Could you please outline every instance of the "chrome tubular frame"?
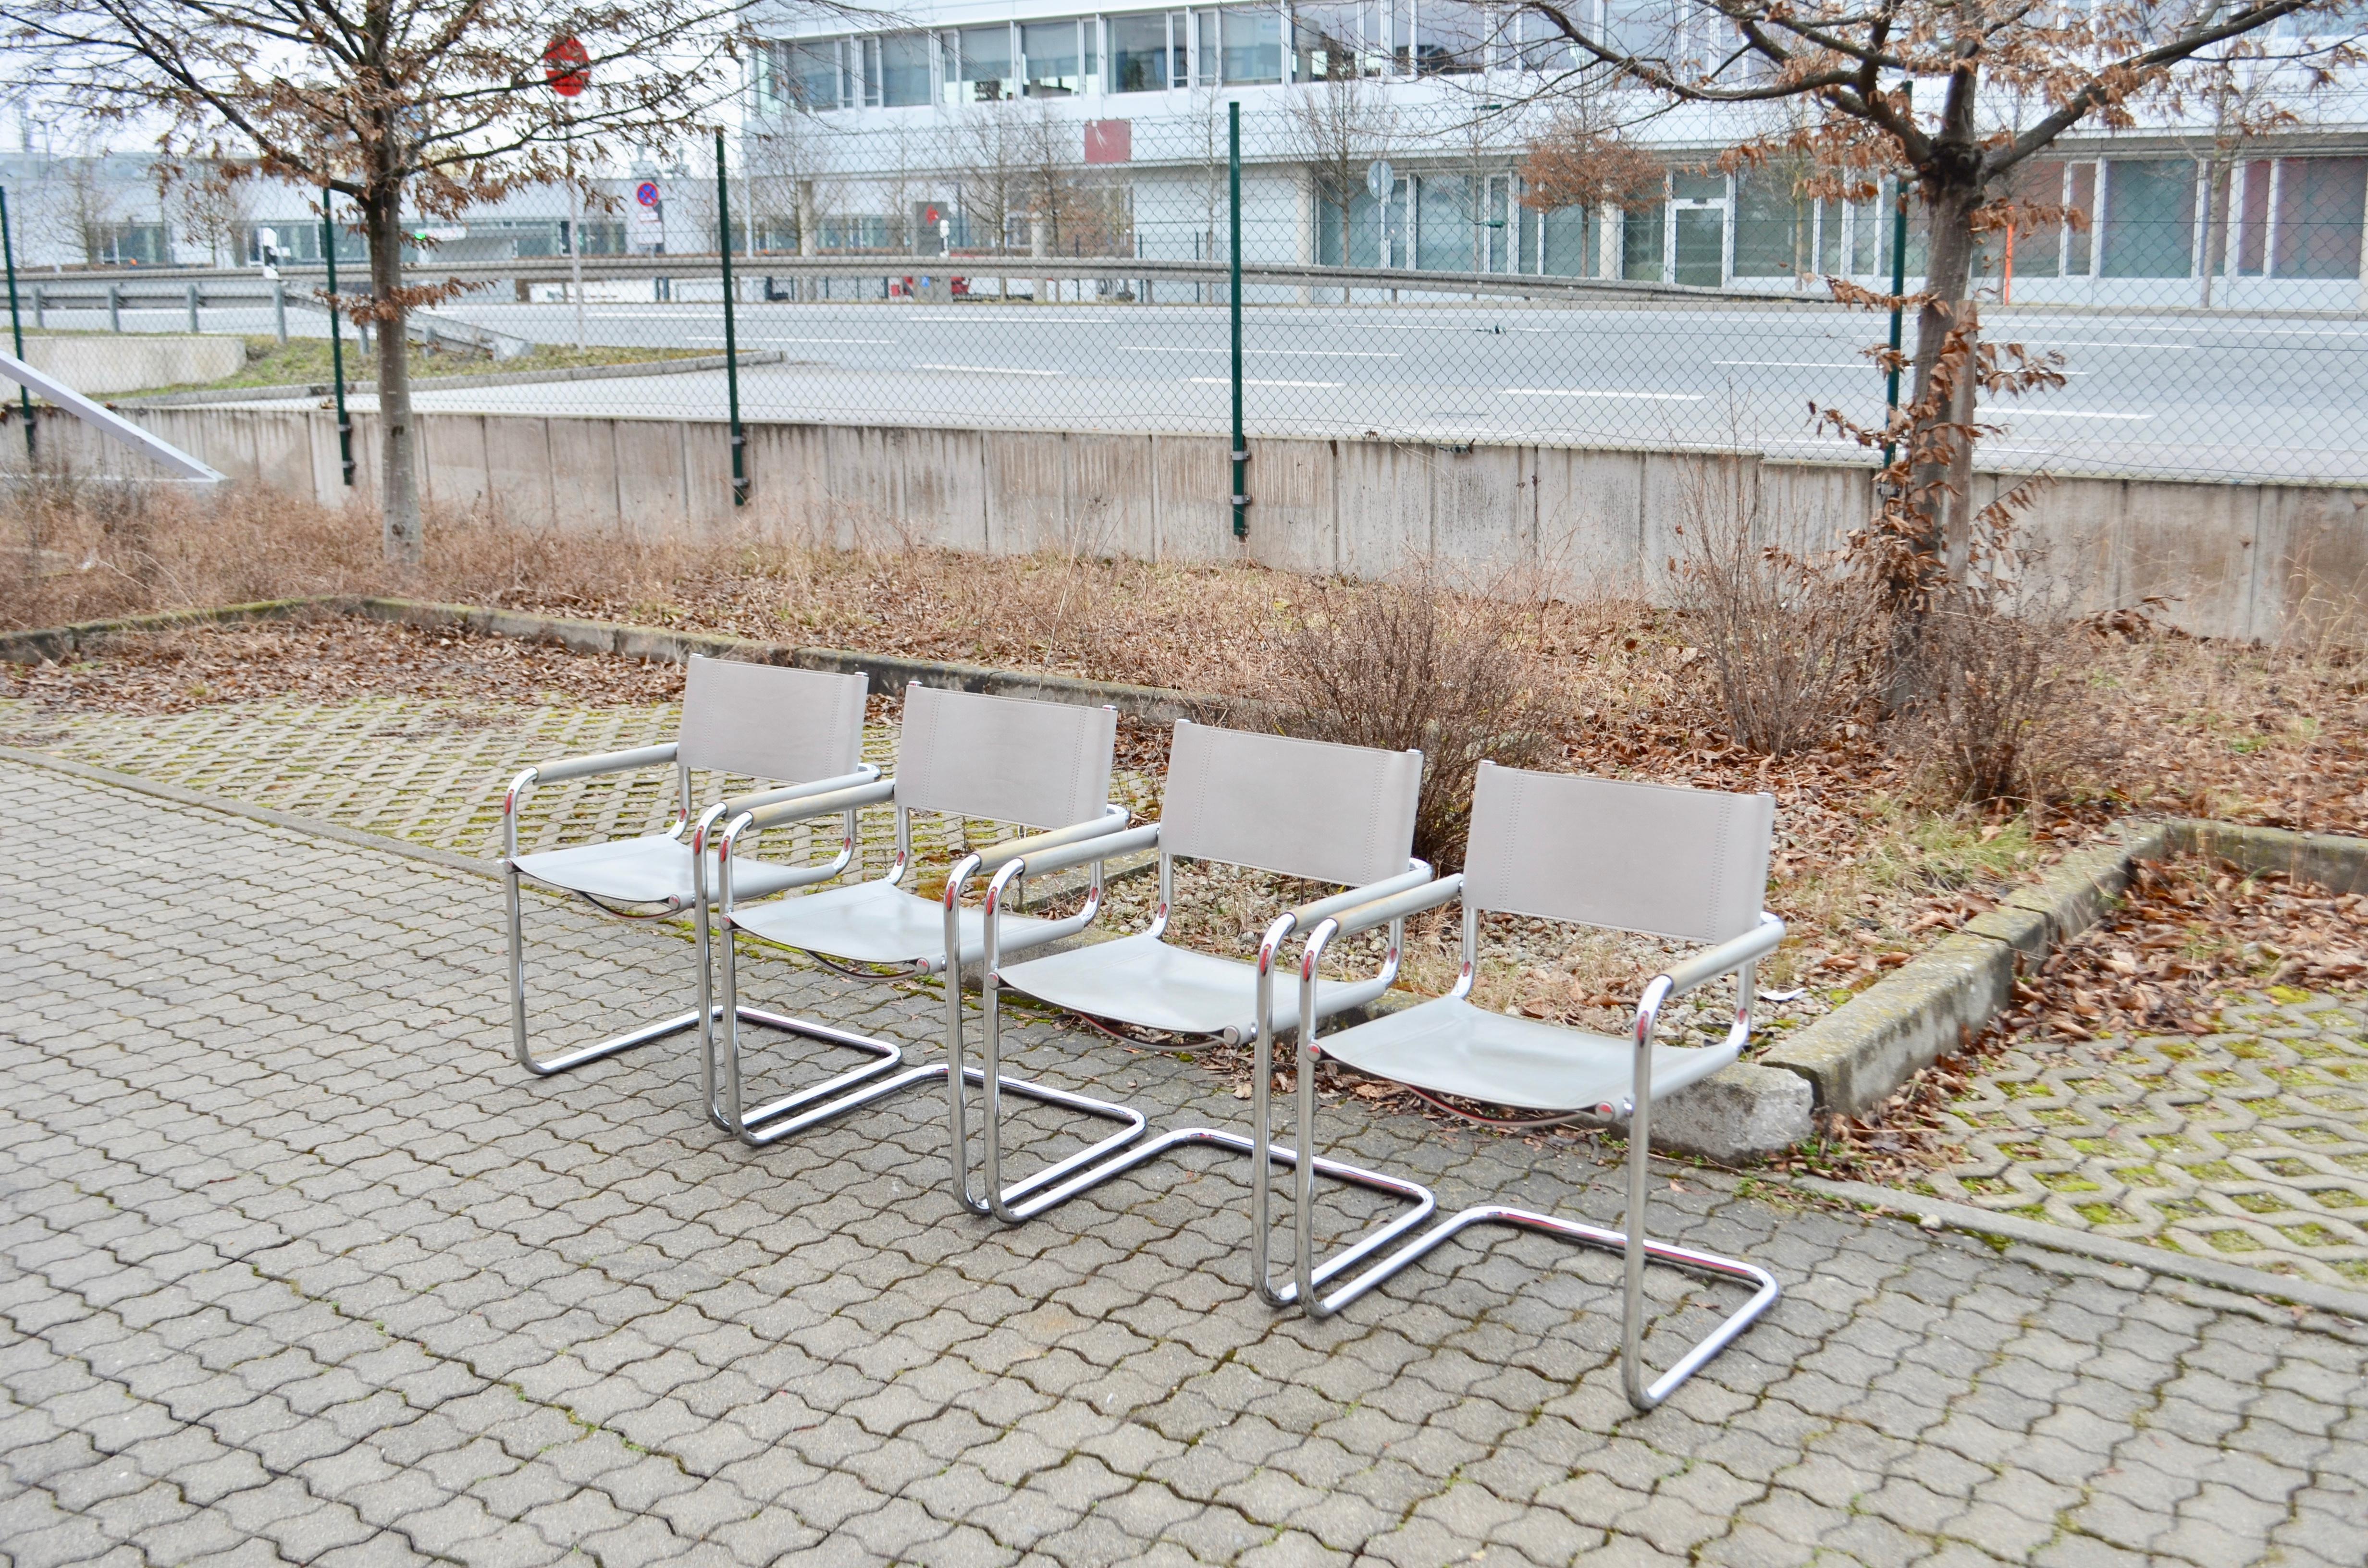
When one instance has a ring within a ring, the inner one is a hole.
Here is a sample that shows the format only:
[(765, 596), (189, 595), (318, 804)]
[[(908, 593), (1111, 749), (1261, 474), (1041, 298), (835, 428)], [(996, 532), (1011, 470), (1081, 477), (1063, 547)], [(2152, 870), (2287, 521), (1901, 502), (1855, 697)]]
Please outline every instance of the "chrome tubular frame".
[[(723, 934), (723, 996), (712, 1016), (723, 1019), (725, 1036), (721, 1098), (714, 1087), (712, 1031), (701, 1031), (710, 1078), (710, 1119), (753, 1147), (765, 1147), (904, 1091), (950, 1076), (954, 1061), (902, 1069), (904, 1048), (894, 1042), (738, 1005), (732, 869), (739, 844), (771, 824), (844, 809), (844, 844), (832, 873), (842, 872), (857, 852), (860, 806), (893, 798), (893, 779), (878, 794), (869, 791), (842, 807), (811, 802), (804, 810), (786, 805), (770, 813), (744, 813), (731, 822), (722, 836), (717, 858), (720, 886), (718, 923)], [(738, 1024), (744, 1021), (871, 1054), (876, 1060), (758, 1107), (747, 1106)], [(1061, 1108), (1130, 1124), (1123, 1139), (1140, 1135), (1143, 1119), (1121, 1107), (1048, 1088), (1006, 1081), (1002, 1087)], [(1101, 818), (992, 850), (1019, 865), (1014, 848), (1067, 844), (1124, 826), (1125, 810), (1107, 805)], [(949, 904), (947, 958), (923, 960), (884, 978), (944, 972), (951, 1008), (960, 1013), (960, 957), (951, 937), (956, 919)], [(897, 848), (894, 864), (881, 881), (893, 886), (902, 881), (912, 864), (909, 808), (896, 808)], [(1098, 910), (1102, 890), (1097, 876), (1087, 910), (1034, 938), (1045, 942), (1081, 928)], [(983, 858), (972, 854), (949, 875), (949, 897), (953, 900)], [(983, 1079), (974, 1068), (966, 1074), (973, 1083)]]
[[(503, 858), (507, 950), (514, 1057), (521, 1068), (537, 1076), (552, 1076), (696, 1027), (701, 1015), (696, 1010), (647, 1024), (610, 1038), (568, 1051), (548, 1060), (537, 1060), (531, 1048), (528, 1023), (520, 872), (517, 865), (518, 809), (527, 792), (537, 783), (676, 763), (679, 794), (668, 838), (678, 837), (686, 824), (689, 796), (689, 772), (679, 765), (677, 747), (668, 744), (559, 764), (526, 767), (514, 778), (505, 791), (502, 811)], [(585, 901), (609, 917), (632, 920), (658, 919), (679, 913), (684, 905), (672, 898), (647, 915), (620, 911), (588, 897)]]
[[(999, 917), (1011, 886), (1026, 874), (1025, 857), (1007, 858), (993, 875), (985, 897), (981, 967), (983, 1006), (983, 1066), (973, 1071), (965, 1066), (962, 1002), (959, 979), (959, 918), (962, 891), (985, 866), (983, 855), (966, 855), (949, 876), (942, 900), (947, 955), (947, 1075), (953, 1193), (964, 1209), (1014, 1224), (1042, 1210), (1039, 1207), (1014, 1208), (1030, 1194), (1066, 1178), (1140, 1139), (1148, 1123), (1137, 1110), (1000, 1074), (999, 962), (1005, 952)], [(1000, 1097), (1006, 1089), (1028, 1098), (1121, 1123), (1118, 1131), (1007, 1187), (1001, 1179)], [(980, 1082), (985, 1105), (984, 1194), (973, 1194), (970, 1181), (965, 1084)], [(1032, 935), (1026, 947), (1041, 946), (1085, 928), (1099, 912), (1104, 898), (1104, 859), (1093, 859), (1086, 904), (1080, 912)]]
[[(1210, 1127), (1180, 1127), (1135, 1144), (1143, 1119), (1134, 1112), (1135, 1132), (1119, 1134), (1006, 1187), (1001, 1184), (1000, 1088), (1048, 1098), (1064, 1093), (1000, 1075), (1000, 919), (1005, 888), (1031, 869), (1054, 869), (1033, 856), (1004, 864), (989, 885), (985, 910), (985, 956), (982, 983), (984, 1071), (965, 1074), (967, 1081), (985, 1081), (984, 1196), (972, 1192), (965, 1095), (949, 1084), (955, 1196), (967, 1210), (1016, 1224), (1037, 1217), (1107, 1180), (1129, 1173), (1178, 1148), (1204, 1144), (1247, 1156), (1251, 1164), (1253, 1278), (1260, 1296), (1273, 1305), (1287, 1306), (1298, 1299), (1296, 1284), (1274, 1285), (1269, 1260), (1271, 1167), (1297, 1164), (1296, 1151), (1272, 1145), (1269, 1139), (1272, 1019), (1272, 966), (1281, 945), (1310, 914), (1362, 903), (1378, 893), (1428, 881), (1430, 869), (1417, 860), (1399, 878), (1324, 900), (1277, 917), (1264, 936), (1258, 956), (1253, 1098), (1257, 1129), (1252, 1135)], [(1352, 1266), (1428, 1220), (1436, 1210), (1435, 1195), (1418, 1183), (1320, 1157), (1312, 1163), (1317, 1174), (1402, 1199), (1410, 1209), (1318, 1267), (1318, 1283)], [(1077, 925), (1095, 914), (1105, 858), (1157, 842), (1156, 825), (1125, 835), (1121, 842), (1093, 846), (1094, 893)], [(1173, 906), (1172, 858), (1163, 846), (1158, 858), (1159, 897), (1149, 934), (1164, 931)], [(1392, 926), (1389, 949), (1380, 974), (1362, 983), (1378, 994), (1394, 980), (1403, 955), (1403, 926)], [(963, 1038), (958, 994), (949, 996), (949, 1057), (961, 1061)], [(948, 932), (951, 944), (959, 883), (977, 869), (964, 862), (965, 877), (948, 882)]]
[[(1497, 1203), (1463, 1209), (1328, 1295), (1316, 1291), (1324, 1275), (1312, 1265), (1312, 1165), (1300, 1160), (1294, 1181), (1295, 1278), (1302, 1307), (1311, 1317), (1330, 1317), (1465, 1229), (1483, 1224), (1508, 1224), (1623, 1255), (1621, 1370), (1624, 1394), (1639, 1412), (1649, 1412), (1747, 1330), (1781, 1295), (1776, 1278), (1756, 1264), (1650, 1239), (1643, 1234), (1648, 1198), (1653, 1034), (1662, 1010), (1671, 999), (1721, 974), (1735, 973), (1737, 984), (1734, 1019), (1725, 1044), (1737, 1049), (1748, 1036), (1758, 958), (1773, 949), (1782, 933), (1782, 922), (1764, 913), (1756, 930), (1656, 976), (1644, 991), (1634, 1023), (1634, 1053), (1631, 1094), (1623, 1105), (1593, 1108), (1629, 1119), (1625, 1231), (1618, 1232)], [(1750, 1297), (1649, 1384), (1642, 1356), (1644, 1270), (1648, 1260), (1749, 1285)], [(1361, 910), (1342, 920), (1326, 919), (1309, 936), (1301, 958), (1302, 1018), (1312, 1017), (1322, 951), (1337, 934), (1380, 922)], [(1322, 1052), (1312, 1030), (1303, 1029), (1296, 1087), (1297, 1136), (1303, 1151), (1314, 1145), (1314, 1075)], [(1373, 915), (1386, 917), (1393, 904), (1396, 920), (1460, 894), (1460, 877), (1428, 891), (1367, 907)], [(1464, 903), (1460, 994), (1470, 986), (1477, 933), (1476, 911)]]
[[(715, 822), (733, 811), (864, 782), (878, 776), (868, 765), (856, 775), (757, 793), (712, 804), (694, 822), (690, 815), (691, 778), (676, 745), (666, 744), (528, 767), (514, 778), (505, 792), (502, 815), (503, 858), (514, 1055), (519, 1065), (537, 1076), (553, 1075), (695, 1028), (700, 1028), (713, 1017), (704, 846)], [(699, 974), (698, 1008), (540, 1061), (531, 1052), (527, 1017), (521, 883), (527, 877), (518, 869), (518, 825), (520, 802), (534, 785), (667, 764), (675, 765), (678, 790), (677, 807), (664, 837), (679, 840), (688, 827), (692, 835), (694, 897), (687, 906), (679, 898), (667, 898), (645, 912), (618, 908), (586, 893), (569, 889), (601, 915), (617, 919), (646, 923), (693, 910)], [(702, 1080), (711, 1107), (713, 1099), (711, 1051)]]

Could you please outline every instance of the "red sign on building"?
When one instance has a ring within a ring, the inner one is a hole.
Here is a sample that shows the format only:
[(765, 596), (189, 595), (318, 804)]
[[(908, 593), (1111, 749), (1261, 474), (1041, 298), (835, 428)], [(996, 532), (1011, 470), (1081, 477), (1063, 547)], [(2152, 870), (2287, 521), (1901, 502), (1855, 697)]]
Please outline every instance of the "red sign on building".
[(1085, 162), (1088, 165), (1110, 165), (1131, 163), (1131, 121), (1126, 119), (1103, 119), (1086, 122), (1084, 129)]

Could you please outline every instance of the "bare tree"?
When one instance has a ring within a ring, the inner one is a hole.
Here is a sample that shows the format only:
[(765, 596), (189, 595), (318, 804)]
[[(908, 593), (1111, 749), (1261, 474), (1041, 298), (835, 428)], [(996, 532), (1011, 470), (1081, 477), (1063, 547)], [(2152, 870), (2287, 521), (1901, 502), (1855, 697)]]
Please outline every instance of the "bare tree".
[[(1030, 214), (1034, 182), (1034, 160), (1020, 105), (1011, 99), (967, 106), (947, 130), (947, 165), (959, 184), (961, 204), (973, 251), (984, 250), (997, 256), (1008, 255), (1012, 230)], [(1008, 277), (998, 277), (998, 293), (1008, 296)]]
[[(2104, 0), (2094, 6), (2036, 5), (2030, 0), (1659, 0), (1658, 6), (1612, 6), (1603, 14), (1559, 0), (1517, 0), (1568, 44), (1573, 63), (1542, 89), (1547, 99), (1604, 76), (1641, 87), (1660, 103), (1804, 105), (1809, 112), (1755, 139), (1758, 150), (1800, 152), (1864, 196), (1891, 170), (1912, 181), (1930, 218), (1930, 256), (1918, 309), (1913, 400), (1896, 428), (1858, 434), (1901, 447), (1883, 528), (1894, 554), (1887, 574), (1898, 597), (1912, 609), (1949, 574), (1943, 499), (1969, 488), (1975, 390), (2014, 391), (2054, 374), (2014, 347), (1982, 345), (1969, 285), (1981, 234), (1997, 218), (1997, 193), (2016, 171), (2077, 127), (2131, 128), (2148, 107), (2176, 106), (2193, 80), (2187, 62), (2226, 60), (2241, 43), (2290, 70), (2288, 80), (2306, 88), (2359, 59), (2346, 0)], [(2274, 24), (2305, 11), (2326, 16), (2341, 41), (2269, 38)], [(2035, 106), (2029, 119), (2002, 126), (1998, 108), (2009, 99)], [(1890, 301), (1835, 280), (1836, 294), (1873, 307)]]
[[(566, 0), (557, 6), (510, 0), (0, 0), (0, 12), (19, 47), (36, 54), (51, 85), (87, 114), (128, 123), (160, 124), (159, 147), (168, 156), (251, 158), (262, 174), (343, 196), (355, 206), (369, 251), (370, 297), (346, 308), (377, 326), (384, 549), (390, 561), (417, 562), (422, 546), (414, 426), (405, 351), (407, 313), (461, 292), (458, 281), (405, 282), (405, 215), (449, 216), (520, 187), (570, 177), (565, 142), (597, 154), (605, 145), (679, 137), (738, 85), (732, 59), (743, 0), (642, 0), (632, 6)], [(557, 40), (582, 44), (586, 90), (571, 100), (552, 92), (544, 55)]]
[[(838, 160), (837, 140), (826, 121), (814, 115), (794, 112), (780, 117), (770, 131), (747, 137), (744, 152), (751, 196), (750, 223), (755, 226), (762, 215), (777, 249), (784, 219), (791, 246), (800, 256), (814, 256), (819, 244), (819, 225), (833, 199), (829, 177)], [(751, 245), (757, 238), (752, 227)]]
[(51, 243), (94, 267), (104, 261), (121, 218), (126, 193), (120, 184), (108, 180), (104, 151), (85, 150), (50, 161), (44, 228)]
[[(1350, 240), (1355, 196), (1365, 187), (1367, 168), (1390, 151), (1397, 131), (1397, 113), (1380, 85), (1348, 69), (1336, 69), (1322, 78), (1293, 88), (1287, 96), (1284, 113), (1285, 141), (1290, 151), (1312, 170), (1315, 199), (1331, 210), (1339, 230), (1341, 265), (1352, 265)], [(1350, 290), (1342, 289), (1343, 303), (1349, 301)]]
[(247, 182), (255, 176), (251, 165), (233, 161), (204, 160), (185, 164), (164, 162), (157, 165), (159, 191), (169, 217), (190, 244), (205, 246), (212, 266), (236, 265), (242, 260), (251, 218)]

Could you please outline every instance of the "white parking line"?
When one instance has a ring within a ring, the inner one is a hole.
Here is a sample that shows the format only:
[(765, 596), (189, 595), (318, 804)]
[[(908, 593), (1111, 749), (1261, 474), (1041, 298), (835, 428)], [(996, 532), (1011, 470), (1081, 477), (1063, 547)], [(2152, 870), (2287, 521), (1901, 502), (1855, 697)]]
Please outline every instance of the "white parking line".
[[(1249, 386), (1321, 389), (1338, 389), (1345, 386), (1343, 382), (1289, 380), (1267, 380), (1245, 378), (1243, 384)], [(1220, 377), (1196, 377), (1186, 379), (1186, 384), (1230, 385), (1230, 379)]]
[[(1393, 359), (1403, 358), (1398, 352), (1376, 351), (1351, 351), (1269, 348), (1245, 350), (1245, 357), (1317, 358), (1350, 358)], [(1130, 345), (1120, 347), (1121, 351), (1179, 353), (1215, 355), (1230, 352), (1225, 346), (1212, 347)]]
[(924, 370), (1046, 377), (1059, 377), (1065, 372), (1055, 369), (930, 363), (916, 364), (915, 369)]
[[(746, 342), (848, 346), (894, 346), (894, 340), (825, 337), (787, 336), (759, 334), (742, 333), (737, 335), (739, 341)], [(723, 342), (723, 338), (722, 334), (686, 335), (690, 342)]]
[(2143, 422), (2150, 420), (2156, 416), (2150, 413), (2134, 413), (2004, 407), (1993, 404), (1987, 412), (2003, 420), (2032, 417), (2048, 417)]
[(1707, 394), (1687, 394), (1616, 390), (1501, 388), (1499, 395), (1515, 396), (1537, 396), (1642, 400), (1654, 401), (1703, 401)]

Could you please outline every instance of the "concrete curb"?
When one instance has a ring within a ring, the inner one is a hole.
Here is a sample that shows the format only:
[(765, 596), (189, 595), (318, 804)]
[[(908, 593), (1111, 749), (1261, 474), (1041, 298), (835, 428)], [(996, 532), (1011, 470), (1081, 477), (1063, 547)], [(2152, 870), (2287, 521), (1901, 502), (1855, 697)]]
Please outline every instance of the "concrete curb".
[(2186, 819), (2123, 825), (2117, 840), (2076, 851), (2036, 885), (2015, 890), (2001, 907), (1978, 917), (1849, 1003), (1756, 1059), (1764, 1066), (1799, 1074), (1812, 1084), (1816, 1109), (1863, 1118), (1872, 1114), (1917, 1071), (1959, 1048), (2010, 1002), (2014, 972), (2103, 920), (2128, 885), (2133, 863), (2189, 852), (2214, 856), (2248, 872), (2281, 871), (2348, 893), (2368, 888), (2368, 840)]
[(2017, 1216), (1996, 1214), (1973, 1207), (1867, 1184), (1803, 1176), (1785, 1183), (1802, 1190), (1948, 1228), (2073, 1254), (2251, 1296), (2263, 1296), (2368, 1324), (2368, 1294), (2201, 1256), (2088, 1233)]
[(2127, 824), (2117, 840), (2071, 853), (2036, 886), (2016, 889), (1999, 908), (1978, 917), (1816, 1023), (1762, 1053), (1757, 1060), (1767, 1067), (1797, 1074), (1811, 1083), (1817, 1110), (1869, 1117), (1916, 1072), (1959, 1049), (2012, 1001), (2012, 980), (2021, 962), (2039, 958), (2103, 918), (2127, 883), (2133, 860), (2162, 858), (2169, 836), (2163, 824)]
[[(491, 372), (425, 378), (414, 382), (414, 392), (435, 392), (577, 381), (720, 369), (726, 367), (726, 357), (720, 354), (682, 358), (567, 368), (539, 371)], [(265, 401), (284, 401), (332, 395), (333, 386), (326, 382), (197, 390), (146, 397), (132, 394), (108, 405), (122, 409), (217, 405)], [(783, 351), (743, 351), (735, 357), (742, 367), (784, 362)], [(348, 395), (376, 395), (375, 380), (348, 380), (345, 386)]]
[(341, 615), (433, 629), (464, 626), (483, 633), (553, 643), (579, 652), (679, 663), (694, 653), (872, 676), (872, 690), (886, 693), (913, 681), (938, 687), (1091, 706), (1109, 705), (1132, 717), (1172, 725), (1178, 718), (1206, 722), (1258, 723), (1268, 707), (1253, 699), (823, 647), (805, 647), (711, 633), (679, 632), (638, 625), (546, 616), (496, 608), (375, 597), (320, 596), (187, 611), (175, 611), (0, 634), (0, 661), (25, 663), (63, 659), (114, 635), (199, 625), (291, 619), (309, 613)]

